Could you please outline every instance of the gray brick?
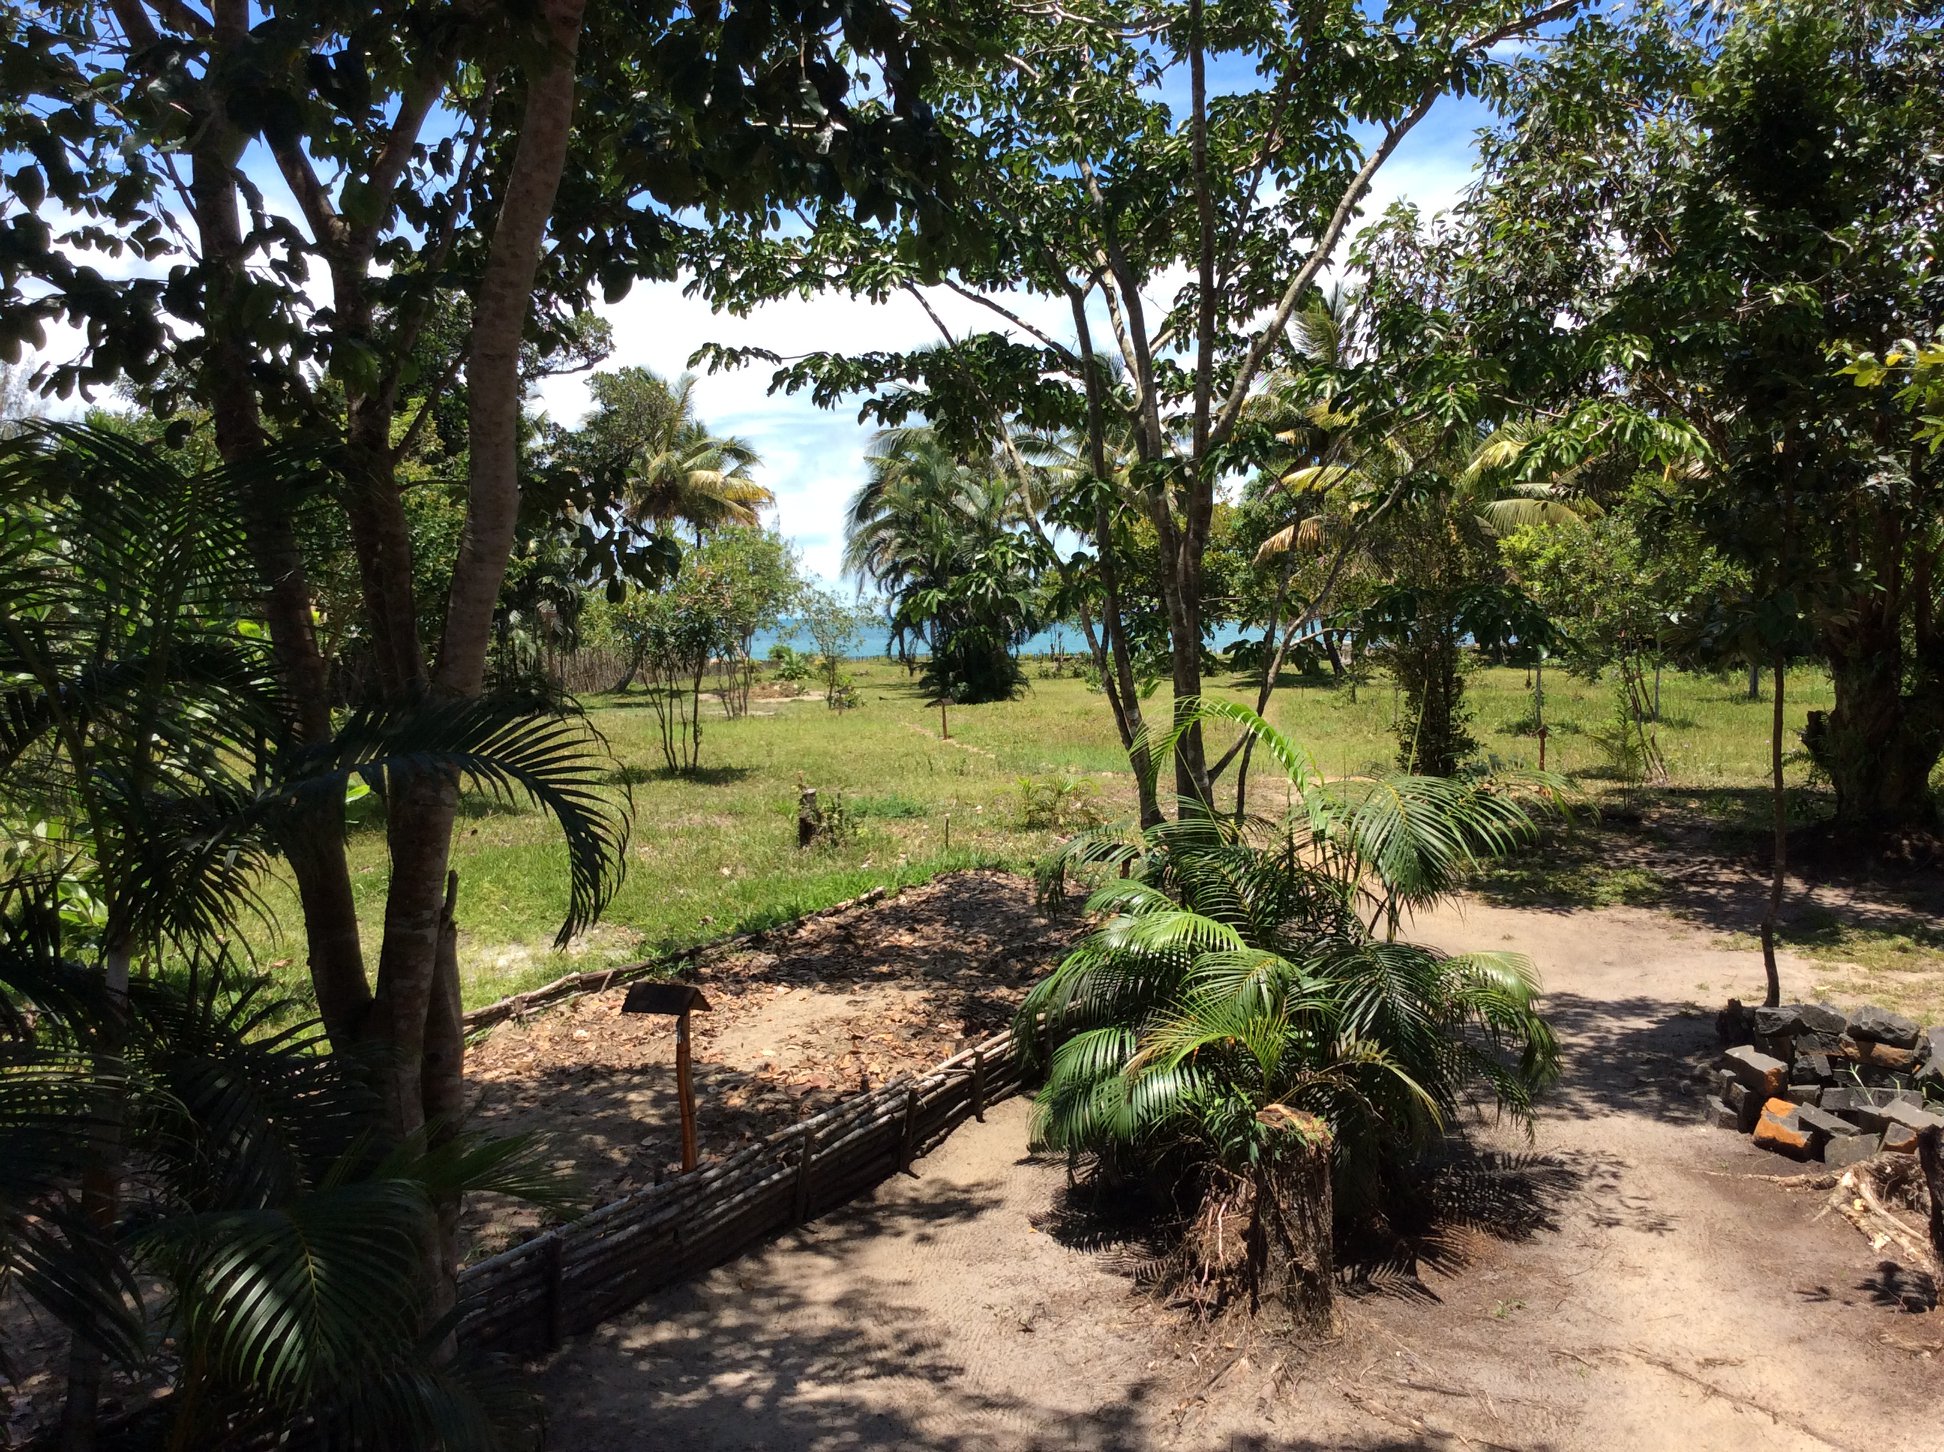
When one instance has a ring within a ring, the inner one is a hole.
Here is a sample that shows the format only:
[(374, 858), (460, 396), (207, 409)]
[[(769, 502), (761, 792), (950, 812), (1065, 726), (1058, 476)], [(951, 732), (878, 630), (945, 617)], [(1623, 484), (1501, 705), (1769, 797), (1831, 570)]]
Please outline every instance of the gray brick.
[(1849, 1020), (1848, 1031), (1853, 1038), (1870, 1040), (1899, 1048), (1910, 1049), (1915, 1047), (1919, 1041), (1920, 1026), (1913, 1020), (1885, 1009), (1872, 1005), (1858, 1010)]
[(1833, 1168), (1845, 1168), (1873, 1157), (1880, 1149), (1880, 1137), (1872, 1133), (1858, 1133), (1845, 1136), (1832, 1136), (1823, 1144), (1822, 1157), (1824, 1163)]
[(1741, 1046), (1725, 1051), (1716, 1062), (1716, 1067), (1729, 1072), (1748, 1090), (1766, 1097), (1780, 1094), (1788, 1082), (1790, 1066), (1782, 1060), (1763, 1053), (1750, 1046)]
[(1842, 1118), (1813, 1105), (1805, 1104), (1798, 1107), (1797, 1118), (1802, 1126), (1828, 1136), (1853, 1136), (1860, 1132), (1858, 1126)]

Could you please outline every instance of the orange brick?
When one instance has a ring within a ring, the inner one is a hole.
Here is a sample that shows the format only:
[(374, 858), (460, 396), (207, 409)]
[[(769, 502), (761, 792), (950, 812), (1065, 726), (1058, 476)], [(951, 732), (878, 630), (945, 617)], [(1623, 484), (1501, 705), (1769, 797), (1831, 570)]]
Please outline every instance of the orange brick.
[(1765, 1148), (1799, 1158), (1807, 1157), (1812, 1145), (1812, 1136), (1797, 1123), (1795, 1115), (1796, 1105), (1786, 1099), (1772, 1098), (1766, 1102), (1753, 1133), (1755, 1142)]

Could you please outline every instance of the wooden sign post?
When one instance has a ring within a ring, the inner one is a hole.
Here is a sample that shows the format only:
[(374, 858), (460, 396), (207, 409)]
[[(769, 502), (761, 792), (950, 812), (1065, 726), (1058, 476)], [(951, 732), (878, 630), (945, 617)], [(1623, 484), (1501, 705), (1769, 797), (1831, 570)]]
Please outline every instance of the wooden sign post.
[(699, 1161), (691, 1071), (690, 1014), (695, 1011), (709, 1012), (710, 1005), (699, 989), (692, 985), (662, 982), (636, 984), (629, 989), (622, 1007), (622, 1013), (676, 1016), (676, 1066), (681, 1128), (682, 1167), (685, 1172), (695, 1169)]

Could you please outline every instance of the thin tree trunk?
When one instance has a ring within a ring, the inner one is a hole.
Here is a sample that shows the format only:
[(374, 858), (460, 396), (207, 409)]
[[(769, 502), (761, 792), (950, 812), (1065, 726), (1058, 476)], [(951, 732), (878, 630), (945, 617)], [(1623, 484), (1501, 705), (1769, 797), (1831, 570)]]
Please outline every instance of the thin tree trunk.
[[(124, 938), (110, 944), (103, 956), (104, 1018), (92, 1058), (93, 1083), (89, 1162), (81, 1184), (81, 1213), (104, 1241), (113, 1239), (119, 1212), (125, 1155), (125, 1051), (132, 945)], [(106, 1363), (101, 1349), (76, 1332), (70, 1343), (66, 1392), (60, 1431), (61, 1452), (91, 1452), (96, 1444)]]
[[(211, 93), (190, 160), (190, 190), (203, 270), (205, 350), (200, 384), (210, 411), (217, 452), (230, 465), (245, 464), (266, 447), (254, 385), (253, 349), (238, 301), (247, 281), (236, 167), (245, 139), (228, 118), (220, 98)], [(314, 629), (311, 592), (283, 481), (261, 470), (244, 472), (243, 513), (247, 544), (264, 592), (263, 606), (277, 668), (294, 708), (293, 726), (300, 744), (326, 741), (333, 731), (329, 672)], [(302, 906), (309, 966), (319, 1011), (334, 1044), (341, 1048), (357, 1036), (371, 1001), (345, 851), (341, 806), (321, 802), (292, 824), (286, 851)], [(212, 13), (217, 44), (241, 44), (248, 30), (247, 6), (227, 0)], [(140, 17), (140, 6), (117, 5), (126, 25)]]
[[(1103, 689), (1108, 692), (1136, 780), (1141, 826), (1145, 830), (1161, 822), (1155, 777), (1126, 638), (1118, 565), (1114, 557), (1112, 517), (1104, 499), (1097, 499), (1094, 522), (1103, 598), (1102, 627), (1111, 661), (1111, 676), (1101, 660)], [(1076, 287), (1068, 291), (1081, 353), (1087, 365), (1085, 372), (1088, 419), (1089, 464), (1098, 488), (1105, 488), (1108, 478), (1103, 404), (1083, 295)]]
[[(432, 997), (427, 1022), (424, 1052), (423, 1111), (433, 1145), (445, 1142), (457, 1133), (465, 1117), (463, 1082), (464, 1029), (457, 952), (458, 872), (450, 871), (440, 916)], [(456, 1285), (450, 1274), (458, 1259), (459, 1196), (442, 1196), (434, 1205), (434, 1232), (427, 1244), (427, 1262), (423, 1270), (433, 1296), (424, 1313), (428, 1325), (446, 1317), (456, 1302)], [(438, 1351), (442, 1360), (457, 1351), (455, 1335), (449, 1331)]]
[(1784, 659), (1779, 653), (1775, 659), (1770, 751), (1773, 836), (1772, 868), (1766, 913), (1761, 925), (1761, 940), (1766, 981), (1765, 1005), (1779, 1005), (1781, 992), (1775, 944), (1786, 879), (1787, 849), (1787, 816), (1783, 761), (1784, 717)]
[(520, 133), (484, 272), (474, 303), (473, 331), (467, 370), (469, 467), (467, 520), (455, 565), (434, 684), (440, 691), (461, 696), (476, 694), (482, 683), (493, 615), (511, 551), (519, 507), (519, 436), (522, 396), (520, 356), (543, 239), (567, 156), (575, 104), (576, 60), (585, 0), (547, 0), (542, 9), (549, 54), (529, 80)]

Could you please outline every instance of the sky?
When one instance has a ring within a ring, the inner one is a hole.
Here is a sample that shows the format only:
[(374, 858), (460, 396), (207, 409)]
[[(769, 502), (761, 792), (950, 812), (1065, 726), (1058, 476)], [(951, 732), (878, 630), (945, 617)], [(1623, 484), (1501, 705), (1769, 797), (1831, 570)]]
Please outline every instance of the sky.
[[(845, 503), (864, 478), (869, 425), (859, 423), (855, 403), (821, 410), (804, 395), (767, 394), (772, 365), (760, 364), (700, 377), (696, 392), (699, 416), (716, 432), (733, 434), (754, 445), (764, 460), (757, 478), (778, 497), (773, 519), (800, 550), (804, 572), (832, 586), (841, 584), (841, 520)], [(936, 326), (907, 294), (879, 306), (837, 295), (770, 303), (741, 318), (713, 314), (705, 301), (683, 295), (680, 282), (639, 285), (619, 303), (596, 309), (612, 323), (614, 351), (600, 367), (645, 366), (668, 377), (680, 374), (695, 351), (707, 343), (761, 347), (787, 357), (830, 348), (907, 349), (938, 340)], [(1379, 174), (1364, 214), (1373, 219), (1397, 199), (1413, 201), (1426, 215), (1450, 207), (1466, 184), (1475, 164), (1474, 132), (1486, 121), (1482, 106), (1446, 99), (1404, 142)], [(538, 404), (559, 423), (575, 423), (588, 408), (587, 374), (548, 378), (539, 389)], [(955, 335), (972, 326), (1003, 326), (1003, 320), (972, 302), (935, 289), (928, 297)], [(1070, 315), (1063, 299), (1006, 298), (1008, 306), (1054, 336), (1071, 339)]]

